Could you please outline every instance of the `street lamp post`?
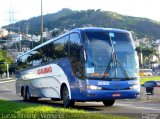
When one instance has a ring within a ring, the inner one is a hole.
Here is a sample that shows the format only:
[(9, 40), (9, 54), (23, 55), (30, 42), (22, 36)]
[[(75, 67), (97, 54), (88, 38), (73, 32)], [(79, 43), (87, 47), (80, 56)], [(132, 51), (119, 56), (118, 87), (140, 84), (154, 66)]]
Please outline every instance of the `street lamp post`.
[(21, 38), (20, 25), (20, 21), (19, 24), (19, 32), (18, 30), (19, 34), (19, 51), (21, 54)]
[(9, 79), (9, 65), (6, 63), (5, 63), (7, 67), (7, 79)]
[(43, 44), (43, 1), (41, 0), (41, 38)]
[(6, 64), (7, 68), (7, 79), (9, 79), (9, 64), (5, 62), (0, 62), (0, 64)]

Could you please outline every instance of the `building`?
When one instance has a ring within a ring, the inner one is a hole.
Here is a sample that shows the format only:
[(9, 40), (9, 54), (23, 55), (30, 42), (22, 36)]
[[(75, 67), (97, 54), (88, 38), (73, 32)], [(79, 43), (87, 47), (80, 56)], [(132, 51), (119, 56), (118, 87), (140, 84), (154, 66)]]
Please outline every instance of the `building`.
[(37, 35), (39, 36), (33, 35), (32, 37), (32, 41), (39, 42), (41, 38), (41, 36)]
[(26, 46), (22, 46), (22, 50), (20, 51), (25, 52), (26, 52), (30, 50), (30, 47)]
[(43, 38), (47, 39), (48, 40), (52, 38), (52, 33), (48, 31), (44, 32), (43, 33)]
[(20, 34), (15, 34), (17, 33), (13, 34), (12, 33), (11, 38), (12, 40), (17, 42), (22, 40), (22, 35)]

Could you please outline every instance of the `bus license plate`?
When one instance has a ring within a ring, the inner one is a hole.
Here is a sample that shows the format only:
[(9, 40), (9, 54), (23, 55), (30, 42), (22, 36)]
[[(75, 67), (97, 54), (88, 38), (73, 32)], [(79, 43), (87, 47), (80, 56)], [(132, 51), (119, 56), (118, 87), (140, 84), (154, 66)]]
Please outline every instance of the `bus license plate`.
[(112, 94), (112, 97), (120, 97), (122, 95), (119, 93), (116, 93)]

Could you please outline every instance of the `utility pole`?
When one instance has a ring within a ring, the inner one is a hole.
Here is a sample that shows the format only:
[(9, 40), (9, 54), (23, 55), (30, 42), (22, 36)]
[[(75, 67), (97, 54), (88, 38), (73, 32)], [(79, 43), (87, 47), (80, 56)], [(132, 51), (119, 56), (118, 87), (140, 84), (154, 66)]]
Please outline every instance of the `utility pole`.
[(29, 26), (29, 22), (27, 20), (26, 27), (26, 40), (28, 40), (28, 36)]
[[(11, 31), (15, 30), (16, 28), (15, 29), (14, 24), (17, 20), (14, 19), (14, 14), (17, 13), (13, 11), (15, 10), (9, 10), (9, 12), (7, 12), (9, 15), (9, 24), (10, 24), (8, 28), (6, 28), (10, 31), (8, 32), (11, 33)], [(11, 40), (11, 35), (10, 33), (9, 39)]]
[(30, 49), (33, 49), (33, 37), (32, 40), (32, 48)]
[(19, 34), (19, 51), (21, 54), (21, 37), (20, 39), (21, 35), (20, 26), (20, 21), (19, 24), (19, 32), (18, 30)]
[(43, 44), (43, 1), (41, 0), (41, 40)]
[(13, 25), (9, 28), (13, 30), (16, 28), (14, 28), (14, 24), (17, 20), (14, 19), (14, 14), (16, 13), (12, 10), (9, 10), (8, 14), (9, 12), (9, 19), (10, 25)]

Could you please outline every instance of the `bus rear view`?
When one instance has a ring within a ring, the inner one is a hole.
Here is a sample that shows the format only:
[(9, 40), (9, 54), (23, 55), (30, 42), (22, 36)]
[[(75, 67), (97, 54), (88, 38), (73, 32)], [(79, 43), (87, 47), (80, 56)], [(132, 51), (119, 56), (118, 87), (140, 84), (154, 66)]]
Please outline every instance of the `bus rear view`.
[(133, 99), (137, 97), (140, 92), (139, 74), (139, 66), (138, 59), (133, 42), (131, 34), (128, 31), (116, 29), (98, 28), (78, 28), (73, 30), (47, 42), (39, 46), (24, 54), (17, 59), (17, 69), (16, 78), (17, 76), (16, 84), (17, 94), (22, 96), (24, 100), (30, 101), (31, 99), (46, 98), (50, 98), (53, 100), (63, 100), (64, 106), (67, 107), (73, 106), (76, 101), (102, 101), (105, 106), (112, 106), (116, 99)]

